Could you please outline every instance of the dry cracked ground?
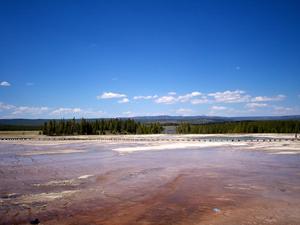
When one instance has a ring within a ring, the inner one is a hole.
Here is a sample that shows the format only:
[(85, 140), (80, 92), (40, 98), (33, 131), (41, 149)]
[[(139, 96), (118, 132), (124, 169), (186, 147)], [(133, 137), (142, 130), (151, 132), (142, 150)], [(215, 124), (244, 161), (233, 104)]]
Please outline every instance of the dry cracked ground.
[[(241, 146), (209, 146), (200, 148), (196, 146), (177, 149), (137, 151), (131, 152), (116, 151), (116, 149), (149, 147), (152, 143), (132, 143), (128, 142), (120, 143), (78, 141), (50, 143), (48, 142), (0, 142), (0, 224), (14, 224), (107, 225), (182, 225), (231, 225), (262, 224), (295, 225), (300, 224), (300, 154), (272, 154), (268, 151), (255, 149), (255, 143), (248, 149)], [(288, 147), (288, 143), (281, 145)]]

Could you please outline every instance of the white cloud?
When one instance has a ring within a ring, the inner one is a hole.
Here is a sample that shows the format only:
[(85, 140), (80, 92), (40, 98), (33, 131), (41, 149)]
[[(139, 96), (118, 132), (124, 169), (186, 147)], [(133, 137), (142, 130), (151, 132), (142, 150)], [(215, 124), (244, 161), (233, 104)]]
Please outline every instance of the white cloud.
[(2, 81), (0, 84), (0, 86), (2, 86), (7, 87), (12, 85), (10, 83), (6, 81)]
[(181, 108), (176, 110), (176, 114), (184, 116), (188, 116), (193, 114), (194, 111), (191, 109), (185, 108)]
[(78, 117), (100, 117), (106, 114), (106, 113), (100, 110), (86, 109), (82, 109), (77, 107), (71, 108), (66, 108), (62, 107), (53, 110), (48, 114), (51, 116), (72, 116), (76, 115)]
[[(195, 91), (194, 92), (188, 93), (187, 94), (176, 97), (174, 94), (175, 94), (175, 92), (170, 94), (170, 91), (168, 94), (170, 95), (160, 97), (154, 101), (157, 103), (168, 104), (173, 104), (177, 102), (181, 102), (182, 103), (187, 102), (191, 102), (189, 101), (194, 100), (196, 101), (192, 104), (198, 104), (200, 103), (198, 99), (198, 103), (195, 98), (202, 95), (202, 93)], [(203, 99), (202, 100), (203, 102)]]
[[(153, 99), (155, 103), (164, 104), (187, 103), (193, 104), (195, 105), (199, 104), (212, 103), (244, 103), (274, 101), (279, 101), (283, 100), (287, 97), (281, 94), (272, 97), (264, 96), (259, 96), (253, 97), (242, 90), (228, 90), (221, 92), (215, 92), (206, 94), (200, 93), (202, 92), (195, 91), (185, 94), (177, 96), (176, 92), (168, 92), (168, 95), (163, 96), (153, 95), (140, 95), (132, 97), (135, 100), (149, 100)], [(119, 103), (125, 103), (130, 102), (126, 94), (117, 93), (111, 92), (105, 92), (96, 98), (101, 99), (123, 98), (117, 102)], [(262, 107), (263, 105), (248, 104), (247, 107), (250, 108), (258, 107)]]
[(238, 103), (245, 102), (249, 101), (250, 95), (246, 95), (245, 92), (246, 91), (238, 90), (232, 91), (228, 90), (227, 91), (221, 92), (217, 92), (208, 94), (208, 96), (209, 96), (213, 97), (216, 102), (231, 103)]
[(128, 98), (124, 98), (120, 100), (119, 99), (118, 103), (128, 103), (129, 101), (129, 99)]
[(210, 102), (209, 101), (206, 96), (203, 96), (200, 98), (191, 99), (190, 103), (191, 101), (191, 104), (197, 105), (195, 104), (202, 104)]
[(265, 103), (261, 103), (251, 102), (253, 103), (248, 103), (244, 106), (247, 108), (251, 108), (252, 109), (257, 108), (261, 108), (266, 107), (269, 105)]
[(156, 99), (155, 101), (156, 103), (169, 104), (174, 104), (177, 100), (178, 99), (173, 96), (163, 96), (161, 97)]
[(213, 106), (212, 105), (211, 110), (216, 111), (220, 111), (225, 110), (228, 108), (224, 106)]
[(90, 117), (100, 117), (106, 114), (105, 112), (101, 110), (85, 109), (80, 109), (82, 110), (78, 113), (81, 114), (77, 116)]
[(82, 109), (77, 107), (71, 108), (59, 107), (61, 108), (51, 108), (44, 106), (33, 106), (35, 107), (29, 106), (17, 106), (0, 102), (0, 106), (1, 118), (13, 118), (20, 117), (18, 118), (24, 117), (26, 118), (38, 115), (39, 117), (48, 118), (52, 116), (56, 116), (69, 115), (76, 114), (77, 117), (81, 116), (82, 117), (86, 116), (89, 117), (99, 117), (105, 115), (105, 112), (104, 112), (100, 110), (86, 109)]
[(34, 115), (41, 114), (45, 113), (49, 111), (49, 108), (47, 107), (38, 107), (22, 106), (18, 106), (20, 107), (15, 107), (13, 108), (13, 112), (10, 114), (15, 115), (22, 115), (27, 114)]
[(279, 95), (272, 97), (262, 96), (258, 96), (251, 99), (252, 102), (260, 102), (275, 101), (281, 101), (285, 99), (286, 97), (285, 95), (279, 94)]
[(290, 107), (277, 106), (273, 106), (273, 110), (272, 113), (276, 115), (289, 115), (299, 113), (299, 110), (297, 113), (296, 110)]
[(134, 96), (133, 99), (135, 100), (139, 100), (143, 99), (146, 100), (158, 98), (158, 95), (149, 95), (147, 96)]
[(49, 111), (49, 108), (44, 106), (39, 107), (25, 106), (18, 106), (2, 103), (4, 102), (0, 102), (0, 111), (11, 111), (9, 112), (13, 115), (29, 114), (33, 114), (33, 115), (45, 113)]
[(27, 82), (26, 85), (27, 86), (33, 86), (35, 84), (31, 82)]
[(105, 99), (120, 98), (124, 98), (128, 97), (124, 94), (111, 92), (105, 92), (101, 95), (97, 96), (97, 99)]
[(133, 112), (129, 111), (126, 111), (122, 113), (125, 117), (134, 117), (135, 116)]
[(78, 108), (59, 108), (54, 110), (49, 114), (56, 115), (61, 115), (68, 114), (81, 113), (82, 111), (82, 109)]
[(15, 106), (14, 105), (6, 104), (2, 102), (0, 102), (0, 111), (5, 110), (10, 110), (15, 108)]
[(177, 100), (181, 102), (187, 102), (191, 100), (191, 99), (195, 97), (203, 95), (202, 94), (202, 93), (195, 91), (184, 95), (178, 96), (178, 99)]
[[(226, 90), (228, 91), (220, 92), (216, 92), (207, 94), (203, 94), (200, 92), (196, 91), (182, 95), (178, 96), (170, 95), (162, 96), (156, 99), (155, 102), (158, 103), (166, 104), (183, 103), (188, 102), (192, 104), (218, 103), (236, 103), (251, 102), (274, 101), (279, 101), (285, 99), (286, 96), (281, 94), (273, 97), (262, 96), (252, 97), (244, 91), (240, 90), (236, 90), (232, 91), (230, 90)], [(149, 96), (136, 96), (135, 100), (136, 99), (146, 97), (148, 99), (152, 98)], [(256, 106), (253, 103), (252, 107)], [(251, 104), (249, 104), (250, 108)], [(258, 104), (257, 107), (259, 107)]]
[[(196, 91), (182, 95), (178, 96), (170, 95), (171, 94), (164, 96), (159, 97), (155, 101), (156, 103), (169, 104), (173, 104), (178, 102), (183, 103), (188, 102), (192, 104), (200, 104), (217, 102), (218, 103), (236, 103), (251, 102), (274, 101), (279, 101), (285, 99), (286, 95), (279, 95), (272, 97), (262, 96), (252, 97), (244, 91), (240, 90), (236, 90), (232, 91), (230, 90), (226, 90), (228, 91), (220, 92), (216, 92), (207, 94), (203, 94), (200, 92)], [(133, 99), (151, 99), (151, 96), (137, 96)], [(256, 106), (253, 103), (252, 107)], [(251, 104), (249, 104), (250, 108)]]
[(245, 113), (245, 111), (229, 107), (215, 105), (211, 107), (209, 112), (208, 115), (215, 116), (237, 116)]

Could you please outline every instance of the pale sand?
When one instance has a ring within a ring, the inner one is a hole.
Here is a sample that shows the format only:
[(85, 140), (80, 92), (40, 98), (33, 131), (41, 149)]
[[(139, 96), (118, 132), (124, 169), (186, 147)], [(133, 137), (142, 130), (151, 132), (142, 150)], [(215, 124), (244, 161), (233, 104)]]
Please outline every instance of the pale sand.
[(137, 151), (141, 151), (160, 150), (169, 150), (173, 149), (198, 148), (217, 147), (239, 146), (246, 146), (246, 143), (236, 142), (232, 143), (216, 142), (207, 142), (191, 143), (186, 142), (182, 143), (175, 143), (169, 144), (161, 143), (157, 143), (146, 146), (128, 147), (123, 147), (111, 149), (120, 153), (124, 152), (128, 152), (128, 153)]

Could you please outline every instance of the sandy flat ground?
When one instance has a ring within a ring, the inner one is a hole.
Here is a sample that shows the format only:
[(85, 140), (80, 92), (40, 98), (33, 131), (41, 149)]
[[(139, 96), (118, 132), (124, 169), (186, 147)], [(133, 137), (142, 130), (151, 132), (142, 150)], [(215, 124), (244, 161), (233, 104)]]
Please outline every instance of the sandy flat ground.
[(250, 224), (300, 224), (300, 141), (294, 140), (293, 134), (266, 134), (250, 135), (150, 135), (102, 136), (103, 140), (95, 140), (95, 136), (89, 137), (84, 136), (74, 140), (8, 140), (0, 142), (0, 224), (28, 224), (35, 219), (39, 219), (42, 224), (79, 224), (120, 225), (149, 224), (153, 225), (186, 224), (237, 225)]

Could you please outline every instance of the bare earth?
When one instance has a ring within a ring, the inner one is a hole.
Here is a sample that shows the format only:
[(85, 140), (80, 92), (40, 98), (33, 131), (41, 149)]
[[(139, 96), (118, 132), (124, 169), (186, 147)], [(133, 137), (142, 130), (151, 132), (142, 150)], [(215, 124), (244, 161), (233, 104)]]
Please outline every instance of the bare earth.
[(188, 225), (244, 225), (249, 224), (296, 225), (300, 224), (300, 140), (293, 140), (293, 135), (277, 135), (260, 134), (256, 135), (179, 135), (113, 136), (98, 140), (93, 137), (80, 137), (76, 140), (39, 140), (34, 134), (32, 140), (0, 140), (0, 224), (28, 224), (36, 218), (41, 224), (104, 225), (169, 225), (173, 224)]

